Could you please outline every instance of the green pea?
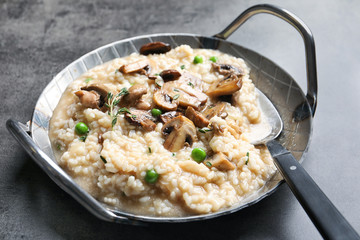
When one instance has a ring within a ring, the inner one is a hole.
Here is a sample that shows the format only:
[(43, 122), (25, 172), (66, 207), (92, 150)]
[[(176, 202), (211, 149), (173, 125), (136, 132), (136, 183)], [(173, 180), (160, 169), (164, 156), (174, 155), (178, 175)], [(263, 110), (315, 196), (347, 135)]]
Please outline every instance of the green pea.
[(191, 153), (191, 157), (197, 162), (200, 163), (204, 160), (205, 160), (206, 156), (206, 151), (201, 148), (194, 148)]
[(203, 63), (203, 57), (198, 55), (194, 57), (193, 63), (196, 64)]
[(76, 124), (75, 128), (75, 132), (79, 135), (83, 135), (87, 133), (88, 133), (89, 130), (87, 125), (85, 123), (81, 122), (80, 122)]
[(146, 172), (145, 180), (147, 183), (151, 183), (151, 184), (155, 183), (158, 179), (159, 178), (159, 174), (153, 169), (151, 169)]
[(159, 109), (154, 108), (151, 110), (151, 114), (155, 117), (157, 117), (161, 115), (162, 113), (163, 112)]
[(215, 63), (218, 61), (218, 57), (214, 56), (212, 56), (208, 59), (211, 61)]

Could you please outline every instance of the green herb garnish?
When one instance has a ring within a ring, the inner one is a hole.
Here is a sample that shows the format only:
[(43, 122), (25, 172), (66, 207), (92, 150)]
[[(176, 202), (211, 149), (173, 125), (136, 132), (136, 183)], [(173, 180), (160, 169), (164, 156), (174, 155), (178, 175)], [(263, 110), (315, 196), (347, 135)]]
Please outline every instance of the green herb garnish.
[(161, 75), (158, 73), (153, 74), (156, 76), (157, 76)]
[(188, 81), (188, 85), (192, 87), (193, 89), (194, 87), (193, 83), (189, 82)]
[(61, 150), (61, 145), (59, 144), (57, 144), (56, 147), (58, 150)]
[(107, 162), (105, 158), (101, 155), (100, 154), (100, 158), (106, 165)]
[(205, 163), (208, 167), (212, 167), (212, 163), (208, 161)]
[(163, 85), (160, 85), (156, 80), (155, 83), (160, 89), (162, 86)]
[(123, 113), (127, 113), (131, 114), (131, 113), (128, 108), (124, 107), (119, 109), (117, 114)]
[(115, 112), (115, 109), (114, 109), (120, 101), (121, 99), (120, 97), (128, 94), (128, 90), (126, 88), (122, 88), (120, 92), (118, 94), (114, 95), (110, 92), (108, 92), (107, 97), (107, 101), (105, 104), (105, 106), (109, 108), (108, 115), (110, 115), (112, 119), (112, 130), (113, 128), (117, 122), (117, 118), (120, 113), (122, 113), (121, 109), (125, 109), (130, 113), (128, 109), (126, 108), (122, 108)]
[(207, 127), (205, 127), (200, 129), (199, 128), (199, 132), (204, 133), (211, 131), (213, 130)]
[(181, 90), (177, 89), (173, 89), (173, 91), (179, 92)]
[(150, 153), (152, 153), (152, 151), (151, 147), (148, 147), (149, 154)]
[(180, 96), (181, 95), (177, 94), (173, 97), (173, 100), (175, 100), (179, 98)]
[(181, 65), (180, 68), (182, 70), (186, 69), (185, 68), (185, 65)]
[(177, 155), (174, 153), (172, 153), (172, 156), (175, 157)]
[(94, 79), (91, 78), (86, 78), (85, 81), (86, 84), (90, 82), (90, 81)]
[(245, 165), (247, 165), (249, 161), (249, 152), (246, 153), (247, 160), (245, 161)]

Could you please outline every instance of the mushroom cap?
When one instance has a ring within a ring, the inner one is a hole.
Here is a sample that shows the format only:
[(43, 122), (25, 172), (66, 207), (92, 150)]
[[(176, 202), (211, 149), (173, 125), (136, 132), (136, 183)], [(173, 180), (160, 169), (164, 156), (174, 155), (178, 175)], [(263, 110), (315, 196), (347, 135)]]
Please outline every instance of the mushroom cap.
[(235, 170), (235, 165), (231, 162), (230, 161), (226, 155), (220, 152), (214, 155), (208, 160), (203, 163), (207, 166), (209, 165), (205, 163), (209, 162), (210, 164), (210, 166), (214, 167), (221, 171)]
[(124, 65), (122, 65), (118, 70), (124, 74), (137, 73), (144, 74), (144, 75), (150, 72), (151, 66), (150, 68), (150, 63), (147, 59), (143, 59), (138, 61)]
[(161, 42), (153, 42), (143, 45), (140, 49), (140, 54), (145, 55), (154, 54), (158, 54), (165, 53), (171, 50), (171, 46), (169, 44)]
[(80, 88), (82, 89), (76, 92), (75, 91), (75, 95), (79, 97), (80, 101), (85, 107), (90, 108), (97, 109), (101, 109), (106, 101), (107, 101), (107, 97), (108, 93), (112, 91), (106, 86), (102, 84), (93, 84)]
[(220, 79), (212, 84), (207, 91), (206, 94), (211, 97), (217, 97), (225, 95), (230, 95), (237, 91), (241, 89), (242, 85), (242, 77), (244, 74), (242, 70), (243, 69), (241, 69), (229, 64), (222, 64), (212, 63), (212, 69), (215, 71), (220, 73), (220, 74), (224, 75), (224, 78)]
[(80, 90), (74, 93), (79, 98), (82, 105), (87, 108), (99, 109), (100, 101), (100, 96), (97, 92), (93, 91), (90, 91)]
[(165, 70), (160, 73), (160, 75), (164, 81), (164, 82), (177, 80), (181, 77), (181, 73), (179, 71), (172, 69), (167, 69), (169, 70)]
[(167, 111), (171, 111), (176, 110), (178, 105), (178, 101), (176, 99), (172, 98), (168, 95), (166, 91), (161, 90), (157, 90), (153, 95), (153, 101), (157, 106), (163, 110)]
[(195, 140), (196, 142), (197, 140), (196, 130), (195, 126), (191, 120), (183, 116), (178, 116), (165, 123), (162, 129), (162, 134), (167, 135), (164, 143), (164, 147), (168, 150), (172, 152), (178, 151), (185, 146), (191, 146)]
[(130, 113), (125, 113), (125, 119), (131, 124), (136, 126), (140, 126), (146, 131), (152, 131), (156, 128), (156, 124), (152, 121), (155, 120), (152, 116), (146, 111), (134, 109), (129, 109)]
[(185, 113), (185, 116), (191, 120), (195, 125), (196, 126), (200, 128), (206, 127), (209, 125), (209, 121), (202, 113), (198, 112), (193, 108), (190, 106), (188, 106)]
[(225, 95), (230, 95), (241, 89), (242, 83), (242, 77), (238, 75), (232, 74), (230, 74), (224, 78), (219, 80), (211, 85), (207, 91), (206, 92), (207, 95), (211, 97), (217, 97)]

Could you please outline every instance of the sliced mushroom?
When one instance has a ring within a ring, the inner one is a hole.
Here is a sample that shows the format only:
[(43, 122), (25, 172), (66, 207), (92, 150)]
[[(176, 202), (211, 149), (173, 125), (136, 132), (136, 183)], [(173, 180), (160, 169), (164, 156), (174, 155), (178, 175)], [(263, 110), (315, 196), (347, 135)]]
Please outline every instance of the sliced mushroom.
[(189, 106), (193, 107), (195, 109), (199, 109), (200, 105), (204, 104), (207, 100), (208, 99), (207, 95), (198, 90), (193, 88), (185, 83), (178, 80), (179, 81), (173, 81), (167, 82), (163, 85), (162, 90), (164, 92), (174, 100), (176, 100), (177, 104), (185, 108)]
[(208, 160), (204, 161), (204, 164), (209, 167), (214, 167), (221, 171), (235, 170), (235, 165), (228, 159), (226, 155), (220, 152), (214, 155)]
[(151, 69), (149, 61), (147, 59), (143, 59), (135, 62), (124, 65), (119, 68), (119, 71), (125, 74), (136, 73), (147, 75), (150, 71)]
[(204, 115), (197, 111), (193, 108), (190, 106), (188, 106), (185, 113), (185, 116), (191, 120), (195, 125), (196, 126), (200, 128), (206, 127), (209, 125), (209, 121)]
[(202, 113), (209, 121), (212, 117), (216, 116), (219, 116), (223, 118), (225, 118), (227, 117), (227, 113), (225, 112), (224, 111), (226, 104), (225, 102), (219, 102), (215, 104), (212, 104), (206, 107), (206, 108)]
[(143, 110), (150, 110), (152, 106), (150, 102), (149, 102), (145, 100), (141, 99), (139, 100), (138, 100), (134, 106), (135, 107), (138, 109)]
[(147, 93), (147, 88), (145, 85), (141, 84), (135, 84), (128, 89), (128, 94), (125, 95), (122, 99), (121, 103), (129, 105), (132, 104), (134, 105), (143, 95)]
[(75, 95), (79, 97), (81, 104), (86, 108), (88, 108), (99, 109), (100, 101), (100, 96), (97, 92), (93, 91), (90, 91), (80, 90), (76, 92), (75, 91)]
[(177, 109), (178, 103), (177, 99), (171, 98), (166, 91), (161, 90), (157, 90), (153, 95), (153, 100), (156, 105), (163, 110), (168, 111), (172, 111)]
[(129, 109), (130, 113), (125, 113), (125, 118), (129, 123), (134, 125), (136, 126), (140, 126), (146, 131), (152, 131), (156, 128), (156, 124), (151, 120), (155, 120), (153, 118), (148, 112), (140, 110), (133, 109)]
[(177, 80), (178, 79), (181, 77), (181, 73), (176, 70), (172, 69), (168, 69), (170, 70), (165, 70), (160, 73), (160, 75), (164, 81), (164, 82)]
[(181, 82), (189, 86), (198, 90), (202, 90), (201, 84), (202, 86), (202, 80), (197, 77), (193, 75), (186, 71), (182, 73), (180, 79), (179, 77), (179, 82)]
[(212, 63), (212, 69), (216, 71), (223, 75), (228, 75), (233, 73), (237, 75), (242, 75), (244, 74), (242, 70), (236, 67), (229, 64), (222, 64)]
[(211, 97), (217, 97), (225, 95), (230, 95), (237, 91), (241, 89), (242, 83), (242, 77), (244, 74), (242, 70), (236, 67), (229, 64), (219, 64), (213, 63), (212, 65), (213, 69), (223, 75), (224, 75), (224, 78), (217, 81), (212, 84), (209, 88), (206, 93)]
[(80, 91), (75, 92), (75, 95), (79, 97), (80, 101), (85, 107), (90, 108), (99, 109), (99, 110), (104, 107), (104, 103), (106, 102), (108, 92), (112, 92), (109, 88), (102, 84), (93, 84), (88, 86), (82, 87)]
[(211, 97), (217, 97), (225, 95), (230, 95), (237, 91), (241, 89), (242, 83), (242, 77), (239, 75), (231, 74), (219, 80), (212, 84), (207, 91), (206, 94)]
[(192, 121), (187, 118), (183, 116), (178, 116), (169, 121), (165, 123), (162, 129), (162, 133), (167, 136), (164, 143), (164, 147), (171, 152), (175, 152), (181, 150), (185, 146), (192, 146), (193, 142), (197, 140), (196, 129)]
[(183, 116), (183, 113), (178, 111), (171, 111), (160, 115), (159, 117), (160, 121), (163, 121), (161, 122), (165, 123), (178, 116)]
[(169, 44), (161, 42), (153, 42), (143, 45), (140, 49), (140, 54), (145, 55), (154, 54), (158, 54), (165, 53), (171, 50), (171, 46)]

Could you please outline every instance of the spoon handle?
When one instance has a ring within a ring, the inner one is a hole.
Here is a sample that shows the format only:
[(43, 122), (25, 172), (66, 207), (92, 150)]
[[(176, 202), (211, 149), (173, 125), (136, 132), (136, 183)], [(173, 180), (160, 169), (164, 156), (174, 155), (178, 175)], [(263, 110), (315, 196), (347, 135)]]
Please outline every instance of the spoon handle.
[(360, 239), (358, 234), (327, 197), (313, 180), (310, 176), (289, 151), (286, 150), (281, 144), (274, 140), (267, 142), (268, 148), (274, 159), (275, 164), (290, 188), (324, 239)]

